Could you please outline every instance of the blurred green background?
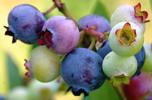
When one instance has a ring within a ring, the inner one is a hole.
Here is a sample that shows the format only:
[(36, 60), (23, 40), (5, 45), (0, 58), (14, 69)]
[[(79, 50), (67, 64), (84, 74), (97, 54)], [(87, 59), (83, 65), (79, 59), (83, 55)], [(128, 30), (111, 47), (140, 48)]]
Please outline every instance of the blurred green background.
[[(7, 19), (7, 17), (11, 9), (16, 6), (20, 4), (30, 4), (36, 7), (42, 12), (44, 12), (48, 10), (53, 4), (52, 0), (0, 0), (0, 94), (7, 96), (8, 92), (10, 91), (10, 75), (13, 75), (15, 73), (10, 73), (10, 70), (14, 70), (15, 69), (11, 69), (11, 66), (17, 66), (16, 70), (18, 70), (19, 74), (21, 77), (25, 77), (24, 75), (26, 71), (24, 65), (25, 62), (24, 59), (29, 59), (30, 53), (33, 47), (33, 45), (28, 45), (23, 43), (18, 40), (16, 43), (12, 44), (12, 37), (8, 36), (5, 36), (4, 34), (6, 30), (3, 26), (5, 25), (8, 26)], [(141, 5), (141, 10), (147, 11), (149, 15), (147, 19), (152, 20), (151, 4), (150, 0), (62, 0), (62, 2), (66, 4), (67, 8), (71, 14), (77, 21), (82, 17), (89, 14), (98, 14), (102, 15), (108, 19), (109, 20), (112, 13), (115, 9), (117, 7), (120, 5), (125, 4), (129, 4), (133, 6), (139, 3), (140, 1)], [(145, 42), (150, 42), (151, 44), (152, 40), (151, 38), (152, 36), (152, 28), (151, 30), (152, 25), (152, 21), (148, 23), (146, 23), (146, 30), (144, 35), (145, 37)], [(79, 97), (74, 97), (69, 91), (69, 93), (65, 95), (61, 94), (57, 94), (57, 96), (55, 96), (55, 100), (77, 100), (82, 98), (81, 96)], [(58, 11), (58, 9), (56, 9), (47, 15), (48, 18), (52, 16), (58, 15), (62, 15), (63, 14)], [(14, 84), (20, 84), (19, 81), (21, 80), (16, 80), (15, 77), (11, 76), (11, 81), (14, 81)], [(108, 90), (105, 86), (101, 89), (105, 91), (105, 93), (109, 93), (114, 90)], [(104, 95), (103, 100), (110, 100), (110, 97), (105, 96)], [(96, 97), (101, 95), (96, 93)], [(96, 98), (93, 96), (89, 98)], [(107, 84), (110, 82), (106, 81)], [(106, 85), (109, 87), (111, 86), (109, 85), (110, 86)]]

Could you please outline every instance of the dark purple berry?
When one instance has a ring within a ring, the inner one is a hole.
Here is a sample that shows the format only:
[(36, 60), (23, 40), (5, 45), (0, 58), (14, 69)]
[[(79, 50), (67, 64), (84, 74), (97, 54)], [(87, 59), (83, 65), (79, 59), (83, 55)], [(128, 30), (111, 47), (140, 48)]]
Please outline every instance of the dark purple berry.
[[(103, 40), (103, 43), (101, 47), (99, 47), (99, 49), (97, 51), (98, 54), (104, 59), (106, 55), (112, 51), (109, 45), (109, 42), (105, 40)], [(107, 79), (110, 80), (110, 78), (106, 76)]]
[(104, 17), (99, 15), (91, 14), (93, 15), (88, 15), (81, 18), (78, 22), (78, 23), (83, 29), (87, 27), (91, 27), (94, 26), (95, 27), (97, 32), (107, 32), (111, 30), (110, 24), (108, 20)]
[[(87, 15), (81, 18), (78, 22), (78, 23), (82, 29), (89, 28), (93, 28), (98, 32), (109, 32), (111, 29), (109, 21), (104, 17), (99, 15), (93, 14), (89, 15)], [(86, 34), (83, 36), (83, 38), (81, 46), (86, 48), (90, 45), (91, 41), (90, 42), (91, 38), (90, 40), (90, 35)]]
[(67, 91), (70, 91), (68, 90), (72, 89), (72, 91), (75, 96), (79, 96), (82, 93), (84, 93), (85, 96), (88, 96), (90, 91), (94, 90), (98, 88), (104, 83), (105, 79), (105, 77), (102, 70), (102, 64), (103, 60), (102, 57), (95, 52), (89, 49), (83, 48), (77, 48), (75, 49), (67, 55), (66, 55), (61, 64), (60, 69), (61, 75), (66, 83), (71, 86), (69, 88)]
[(137, 70), (133, 76), (130, 78), (134, 78), (133, 77), (140, 74), (141, 73), (140, 69), (141, 69), (145, 61), (145, 50), (143, 46), (142, 48), (135, 56), (137, 60), (138, 65)]
[(109, 42), (105, 40), (104, 40), (102, 45), (97, 51), (98, 54), (104, 59), (107, 54), (112, 51), (109, 45)]
[(37, 42), (39, 38), (38, 33), (41, 31), (42, 27), (46, 20), (43, 15), (39, 10), (32, 6), (27, 4), (22, 4), (20, 5), (19, 5), (13, 8), (10, 12), (8, 17), (8, 21), (9, 27), (3, 26), (8, 30), (5, 33), (5, 35), (9, 35), (14, 37), (13, 38), (12, 43), (16, 42), (17, 39), (21, 40), (23, 42), (28, 44), (32, 44)]

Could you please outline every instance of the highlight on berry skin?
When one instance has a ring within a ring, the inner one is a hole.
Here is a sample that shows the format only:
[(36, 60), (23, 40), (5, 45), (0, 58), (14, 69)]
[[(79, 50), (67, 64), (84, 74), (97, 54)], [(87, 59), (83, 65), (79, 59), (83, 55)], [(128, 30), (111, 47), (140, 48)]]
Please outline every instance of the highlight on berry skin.
[(151, 22), (149, 21), (151, 20), (146, 20), (148, 16), (148, 13), (145, 11), (141, 11), (141, 4), (139, 3), (135, 6), (134, 7), (135, 13), (135, 17), (140, 19), (141, 23)]
[(118, 41), (119, 41), (121, 45), (125, 45), (130, 46), (132, 42), (133, 42), (137, 39), (135, 39), (137, 35), (136, 34), (136, 30), (135, 29), (131, 29), (131, 26), (129, 22), (127, 22), (123, 27), (122, 29), (117, 29), (115, 33), (118, 38), (119, 38)]

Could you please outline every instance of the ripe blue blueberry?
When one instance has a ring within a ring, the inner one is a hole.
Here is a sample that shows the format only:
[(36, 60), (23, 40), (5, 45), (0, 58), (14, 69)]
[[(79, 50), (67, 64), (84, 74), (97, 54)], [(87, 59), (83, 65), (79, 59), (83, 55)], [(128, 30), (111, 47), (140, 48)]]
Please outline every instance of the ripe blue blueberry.
[(43, 15), (39, 10), (32, 6), (27, 4), (22, 4), (20, 5), (19, 5), (13, 8), (10, 12), (8, 16), (8, 21), (9, 27), (3, 26), (8, 30), (5, 33), (5, 35), (9, 35), (14, 37), (13, 38), (12, 43), (16, 42), (17, 39), (21, 40), (23, 42), (28, 44), (32, 44), (37, 42), (39, 38), (38, 33), (41, 31), (42, 27), (46, 20)]
[(144, 64), (145, 60), (145, 50), (143, 46), (142, 48), (135, 56), (137, 60), (138, 65), (136, 73), (131, 77), (133, 78), (135, 76), (140, 74), (142, 72), (140, 70)]
[(112, 51), (109, 45), (109, 42), (105, 40), (104, 39), (102, 46), (100, 47), (99, 48), (97, 51), (98, 54), (104, 59), (107, 54)]
[(82, 93), (84, 93), (85, 96), (88, 96), (90, 91), (94, 90), (98, 88), (104, 83), (105, 79), (105, 75), (103, 73), (102, 68), (102, 64), (103, 60), (102, 57), (95, 52), (89, 49), (83, 48), (77, 48), (75, 49), (67, 55), (66, 55), (61, 64), (60, 69), (61, 75), (66, 83), (71, 86), (69, 88), (67, 91), (70, 91), (68, 90), (72, 89), (72, 91), (75, 96), (79, 96)]
[(111, 30), (110, 23), (105, 17), (99, 15), (91, 14), (92, 15), (88, 15), (81, 18), (78, 22), (79, 24), (83, 29), (87, 27), (91, 27), (94, 26), (95, 27), (97, 32), (107, 32)]

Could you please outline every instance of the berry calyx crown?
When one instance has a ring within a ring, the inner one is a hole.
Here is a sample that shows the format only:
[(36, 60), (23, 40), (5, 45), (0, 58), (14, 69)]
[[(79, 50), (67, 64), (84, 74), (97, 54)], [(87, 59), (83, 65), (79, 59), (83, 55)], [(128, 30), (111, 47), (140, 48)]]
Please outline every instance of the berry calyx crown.
[(130, 84), (130, 77), (126, 76), (123, 74), (121, 75), (114, 76), (110, 78), (110, 83), (113, 83), (113, 86), (117, 87), (118, 86), (122, 83), (126, 84)]
[(48, 49), (49, 48), (51, 47), (53, 43), (52, 34), (49, 30), (46, 29), (46, 31), (42, 31), (38, 34), (42, 36), (41, 37), (38, 41), (38, 44), (41, 45), (46, 45)]
[(139, 2), (135, 7), (134, 5), (135, 17), (138, 18), (141, 22), (142, 23), (150, 22), (150, 20), (146, 20), (148, 16), (148, 13), (145, 11), (141, 11), (141, 4)]
[(136, 30), (135, 29), (131, 29), (131, 26), (129, 22), (125, 23), (125, 24), (122, 29), (117, 29), (115, 33), (115, 34), (118, 38), (118, 42), (119, 41), (121, 45), (125, 45), (130, 46), (132, 42), (136, 41), (136, 39), (135, 39), (137, 35), (136, 34)]

